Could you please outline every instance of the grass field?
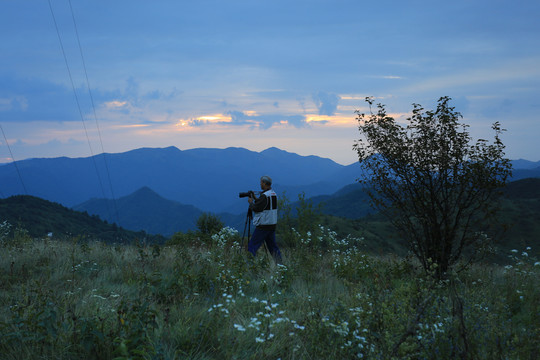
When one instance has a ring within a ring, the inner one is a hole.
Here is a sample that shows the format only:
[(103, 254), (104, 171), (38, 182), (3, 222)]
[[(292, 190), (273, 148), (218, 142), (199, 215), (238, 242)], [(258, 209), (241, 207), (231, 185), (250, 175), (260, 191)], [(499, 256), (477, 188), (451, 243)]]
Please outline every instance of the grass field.
[(368, 255), (363, 248), (362, 239), (338, 238), (335, 232), (322, 228), (318, 236), (298, 235), (298, 247), (283, 249), (284, 263), (277, 266), (262, 248), (254, 260), (240, 249), (241, 239), (234, 230), (225, 227), (208, 242), (166, 246), (114, 245), (96, 242), (42, 240), (21, 236), (1, 241), (0, 280), (0, 358), (5, 359), (408, 359), (534, 359), (540, 358), (540, 262), (530, 256), (530, 248), (516, 249), (509, 253), (513, 264), (506, 267), (476, 264), (465, 271), (451, 274), (443, 281), (436, 281), (410, 258)]

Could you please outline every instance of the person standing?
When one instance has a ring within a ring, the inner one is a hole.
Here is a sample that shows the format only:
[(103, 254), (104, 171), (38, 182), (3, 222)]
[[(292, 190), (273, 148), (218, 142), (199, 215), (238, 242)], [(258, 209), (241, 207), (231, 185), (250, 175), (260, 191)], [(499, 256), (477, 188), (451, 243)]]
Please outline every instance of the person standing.
[(282, 261), (281, 254), (276, 242), (275, 234), (278, 217), (277, 202), (277, 196), (272, 187), (272, 179), (267, 175), (260, 177), (260, 185), (262, 192), (258, 198), (248, 197), (249, 206), (253, 214), (253, 223), (255, 229), (251, 238), (248, 243), (248, 251), (254, 256), (262, 244), (265, 243), (270, 253), (279, 264)]

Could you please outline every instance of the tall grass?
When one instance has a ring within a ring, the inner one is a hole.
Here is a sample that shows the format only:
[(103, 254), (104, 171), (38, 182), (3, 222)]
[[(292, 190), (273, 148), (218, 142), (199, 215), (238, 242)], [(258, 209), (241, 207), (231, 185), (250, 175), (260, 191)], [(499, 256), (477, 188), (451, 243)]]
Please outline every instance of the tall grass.
[(477, 265), (460, 274), (450, 274), (445, 281), (435, 281), (410, 259), (366, 255), (359, 239), (338, 239), (334, 232), (322, 228), (319, 236), (296, 234), (299, 245), (293, 249), (283, 249), (284, 264), (275, 264), (262, 248), (255, 259), (240, 249), (238, 232), (225, 227), (207, 244), (196, 243), (161, 247), (148, 245), (109, 245), (99, 242), (38, 240), (21, 237), (2, 241), (0, 268), (0, 359), (324, 359), (328, 358), (347, 359), (534, 359), (539, 357), (540, 321), (540, 263), (525, 249), (511, 253), (513, 266)]

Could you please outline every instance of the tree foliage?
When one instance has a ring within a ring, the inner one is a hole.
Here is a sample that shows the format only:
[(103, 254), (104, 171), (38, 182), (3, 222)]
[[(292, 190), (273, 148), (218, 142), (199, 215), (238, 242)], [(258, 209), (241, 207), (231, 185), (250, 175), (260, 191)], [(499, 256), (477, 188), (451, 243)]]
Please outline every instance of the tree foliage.
[(441, 276), (465, 254), (475, 255), (474, 247), (487, 238), (479, 230), (485, 227), (496, 213), (498, 189), (503, 187), (511, 171), (510, 161), (504, 157), (504, 146), (500, 138), (502, 130), (498, 121), (491, 126), (495, 133), (493, 143), (480, 139), (473, 143), (466, 124), (460, 123), (461, 114), (451, 107), (449, 97), (441, 97), (435, 111), (425, 111), (419, 104), (413, 104), (412, 116), (408, 118), (406, 125), (401, 125), (387, 113), (384, 105), (378, 103), (376, 114), (372, 110), (373, 98), (366, 98), (370, 109), (369, 116), (357, 111), (360, 134), (364, 137), (354, 143), (353, 149), (357, 152), (372, 204), (377, 209), (384, 213), (407, 240), (412, 251), (427, 270), (434, 265)]
[(310, 199), (306, 199), (305, 192), (298, 193), (298, 201), (292, 204), (285, 194), (281, 195), (278, 201), (279, 217), (276, 233), (281, 245), (292, 248), (297, 246), (297, 234), (305, 237), (308, 233), (314, 235), (317, 233), (320, 225), (322, 204), (314, 205)]
[(218, 216), (211, 213), (202, 213), (199, 217), (197, 221), (197, 228), (202, 234), (211, 235), (216, 233), (224, 227), (224, 224)]

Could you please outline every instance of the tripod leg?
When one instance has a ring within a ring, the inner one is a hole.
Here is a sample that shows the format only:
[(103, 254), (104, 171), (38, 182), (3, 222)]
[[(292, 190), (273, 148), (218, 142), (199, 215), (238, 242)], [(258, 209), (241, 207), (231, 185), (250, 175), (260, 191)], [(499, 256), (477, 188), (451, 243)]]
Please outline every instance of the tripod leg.
[(244, 240), (246, 232), (246, 228), (248, 230), (247, 239), (247, 240), (249, 243), (250, 231), (251, 218), (252, 218), (250, 209), (248, 209), (246, 216), (245, 224), (243, 234), (242, 236), (241, 251), (244, 250)]

